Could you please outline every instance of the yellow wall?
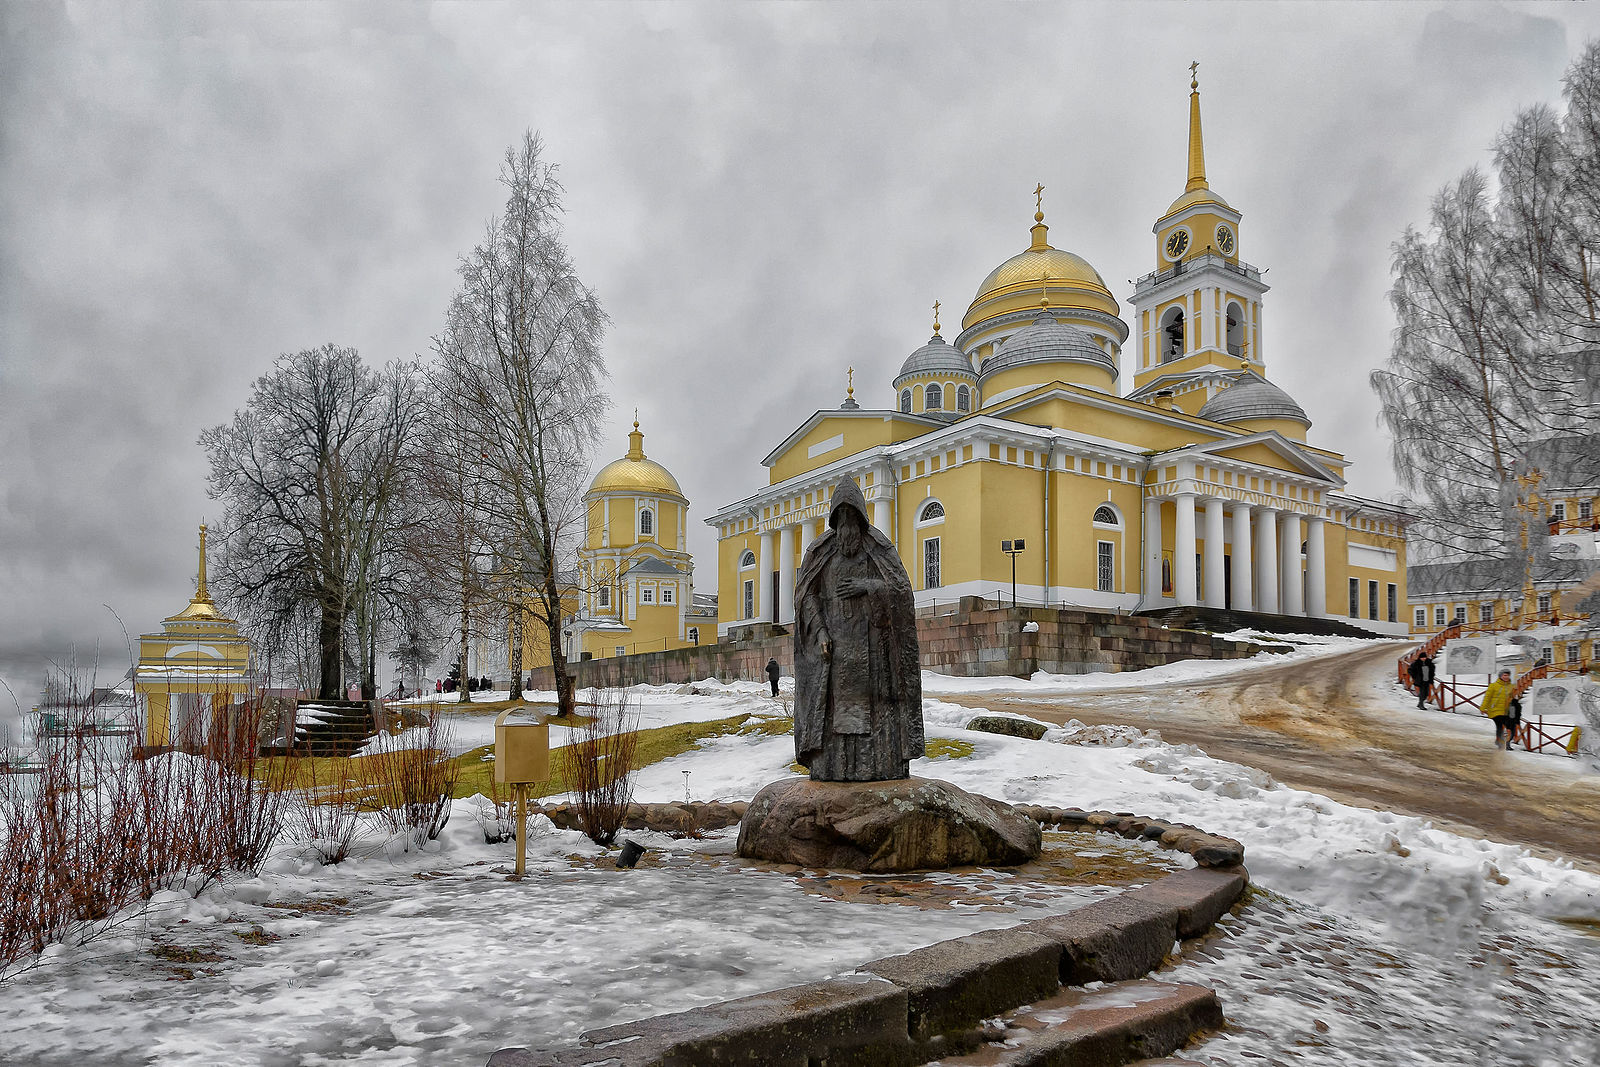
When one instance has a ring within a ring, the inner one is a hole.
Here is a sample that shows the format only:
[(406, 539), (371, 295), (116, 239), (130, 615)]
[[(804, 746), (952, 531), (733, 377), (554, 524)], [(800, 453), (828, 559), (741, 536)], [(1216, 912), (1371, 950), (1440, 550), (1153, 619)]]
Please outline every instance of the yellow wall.
[(1000, 371), (984, 380), (983, 393), (986, 403), (1013, 390), (1029, 388), (1054, 381), (1076, 385), (1111, 393), (1115, 388), (1115, 377), (1108, 369), (1084, 363), (1060, 362), (1056, 363), (1030, 363)]
[[(905, 440), (928, 431), (927, 424), (891, 417), (826, 417), (776, 459), (770, 470), (769, 484), (776, 484), (878, 445)], [(810, 447), (830, 439), (841, 434), (845, 440), (839, 446), (814, 456), (807, 455)]]

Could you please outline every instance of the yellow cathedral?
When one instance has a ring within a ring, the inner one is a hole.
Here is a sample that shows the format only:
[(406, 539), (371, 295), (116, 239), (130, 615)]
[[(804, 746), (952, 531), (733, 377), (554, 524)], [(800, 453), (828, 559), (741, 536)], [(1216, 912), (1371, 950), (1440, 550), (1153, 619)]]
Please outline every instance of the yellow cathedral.
[[(1343, 454), (1309, 440), (1305, 410), (1267, 377), (1274, 354), (1262, 322), (1267, 287), (1258, 268), (1243, 260), (1242, 214), (1211, 188), (1206, 175), (1198, 84), (1191, 81), (1186, 185), (1154, 225), (1154, 270), (1134, 283), (1128, 320), (1098, 272), (1083, 257), (1050, 245), (1040, 186), (1029, 244), (984, 277), (953, 341), (942, 338), (936, 303), (933, 336), (900, 365), (890, 408), (862, 408), (851, 389), (841, 407), (814, 412), (767, 455), (768, 485), (707, 518), (718, 534), (719, 635), (754, 624), (793, 622), (795, 574), (806, 547), (825, 530), (829, 492), (846, 475), (860, 484), (878, 528), (898, 547), (921, 608), (971, 595), (1006, 600), (1014, 587), (1020, 601), (1141, 612), (1195, 606), (1348, 620), (1371, 632), (1405, 634), (1405, 514), (1391, 505), (1348, 494)], [(1123, 364), (1132, 369), (1132, 387), (1123, 391)]]

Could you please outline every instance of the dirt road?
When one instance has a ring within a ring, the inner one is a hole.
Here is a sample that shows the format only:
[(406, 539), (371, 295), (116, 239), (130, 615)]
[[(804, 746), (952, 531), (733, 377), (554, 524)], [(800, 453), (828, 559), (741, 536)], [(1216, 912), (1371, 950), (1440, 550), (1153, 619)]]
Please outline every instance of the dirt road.
[(1600, 873), (1600, 776), (1581, 773), (1575, 761), (1559, 756), (1496, 751), (1491, 724), (1480, 718), (1404, 709), (1389, 686), (1403, 643), (1385, 644), (1319, 660), (1257, 669), (1201, 683), (1174, 683), (1137, 690), (1090, 691), (1046, 699), (1010, 694), (963, 694), (960, 702), (1057, 722), (1124, 723), (1158, 731), (1167, 742), (1196, 744), (1211, 756), (1260, 768), (1282, 782), (1352, 804), (1426, 817), (1443, 827), (1562, 856)]

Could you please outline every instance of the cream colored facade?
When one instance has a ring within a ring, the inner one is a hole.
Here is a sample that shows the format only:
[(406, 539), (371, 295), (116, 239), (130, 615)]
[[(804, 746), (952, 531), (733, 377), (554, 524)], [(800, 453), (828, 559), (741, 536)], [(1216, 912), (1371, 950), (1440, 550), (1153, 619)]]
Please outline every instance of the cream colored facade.
[[(972, 595), (1009, 599), (1013, 563), (1001, 541), (1024, 541), (1013, 562), (1019, 600), (1132, 611), (1191, 605), (1348, 619), (1371, 631), (1407, 632), (1405, 516), (1392, 506), (1347, 494), (1344, 456), (1307, 440), (1310, 421), (1294, 401), (1266, 380), (1271, 357), (1262, 325), (1266, 284), (1241, 256), (1240, 213), (1209, 188), (1205, 173), (1198, 90), (1191, 86), (1188, 184), (1154, 226), (1158, 270), (1135, 283), (1129, 325), (1100, 275), (1080, 256), (1050, 246), (1041, 203), (1026, 248), (987, 274), (951, 343), (936, 333), (901, 366), (888, 409), (862, 409), (851, 396), (838, 408), (814, 412), (767, 456), (768, 485), (706, 519), (718, 531), (719, 634), (752, 622), (792, 623), (794, 578), (805, 549), (823, 530), (831, 488), (848, 475), (861, 485), (877, 525), (898, 547), (921, 606)], [(1120, 373), (1125, 357), (1134, 371), (1131, 391), (1122, 396)]]
[(577, 660), (583, 652), (597, 658), (716, 643), (715, 618), (695, 609), (693, 562), (685, 547), (689, 503), (676, 480), (663, 466), (645, 457), (642, 433), (636, 420), (627, 455), (602, 467), (585, 495), (586, 535), (581, 548), (574, 594), (574, 616), (563, 630), (569, 635), (568, 658)]

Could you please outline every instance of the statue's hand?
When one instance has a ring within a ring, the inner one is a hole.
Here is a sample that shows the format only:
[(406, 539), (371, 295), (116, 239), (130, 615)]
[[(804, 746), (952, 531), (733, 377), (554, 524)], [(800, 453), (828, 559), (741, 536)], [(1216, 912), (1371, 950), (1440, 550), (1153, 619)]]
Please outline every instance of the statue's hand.
[(847, 598), (859, 597), (867, 593), (870, 588), (870, 583), (867, 579), (855, 578), (845, 578), (838, 584), (837, 591), (839, 596)]
[(825, 662), (831, 661), (832, 651), (833, 645), (830, 637), (823, 635), (820, 640), (820, 648), (822, 657)]

